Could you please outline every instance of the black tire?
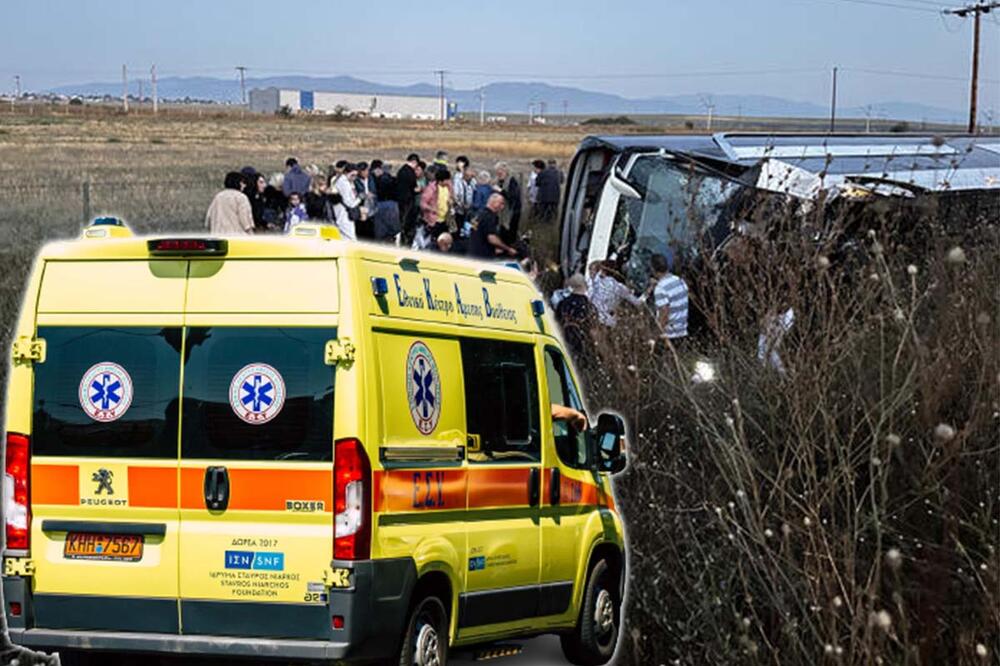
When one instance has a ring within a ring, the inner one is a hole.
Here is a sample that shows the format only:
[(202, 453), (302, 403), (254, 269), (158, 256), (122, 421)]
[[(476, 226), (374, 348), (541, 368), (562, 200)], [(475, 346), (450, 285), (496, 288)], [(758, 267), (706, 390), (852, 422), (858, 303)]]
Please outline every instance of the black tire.
[(608, 662), (613, 656), (617, 646), (620, 631), (621, 609), (621, 601), (619, 589), (618, 572), (612, 569), (604, 559), (600, 559), (595, 562), (590, 571), (583, 597), (576, 627), (572, 633), (561, 635), (561, 644), (564, 654), (568, 661), (579, 666), (599, 666)]
[(411, 610), (401, 648), (398, 662), (399, 666), (445, 666), (448, 654), (449, 624), (447, 613), (441, 600), (435, 596), (427, 596), (418, 601)]

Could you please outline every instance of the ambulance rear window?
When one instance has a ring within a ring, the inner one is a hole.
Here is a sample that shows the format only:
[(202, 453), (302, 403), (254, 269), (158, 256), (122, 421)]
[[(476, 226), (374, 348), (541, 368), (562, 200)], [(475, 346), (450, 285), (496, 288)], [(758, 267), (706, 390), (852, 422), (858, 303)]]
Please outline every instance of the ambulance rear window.
[(37, 335), (46, 341), (47, 352), (45, 363), (36, 364), (33, 418), (33, 451), (34, 455), (151, 458), (176, 458), (181, 334), (181, 328), (109, 327), (40, 327)]
[(287, 461), (332, 461), (334, 368), (324, 363), (325, 342), (337, 336), (333, 328), (193, 327), (187, 333), (184, 377), (182, 458)]

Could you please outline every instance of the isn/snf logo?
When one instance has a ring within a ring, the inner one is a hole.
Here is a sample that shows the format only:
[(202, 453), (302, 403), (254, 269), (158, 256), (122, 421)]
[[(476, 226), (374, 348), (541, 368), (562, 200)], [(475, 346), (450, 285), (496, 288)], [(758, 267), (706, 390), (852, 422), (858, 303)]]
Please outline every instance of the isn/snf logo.
[(227, 550), (225, 554), (225, 569), (232, 569), (268, 571), (284, 571), (284, 553), (276, 552), (235, 551)]

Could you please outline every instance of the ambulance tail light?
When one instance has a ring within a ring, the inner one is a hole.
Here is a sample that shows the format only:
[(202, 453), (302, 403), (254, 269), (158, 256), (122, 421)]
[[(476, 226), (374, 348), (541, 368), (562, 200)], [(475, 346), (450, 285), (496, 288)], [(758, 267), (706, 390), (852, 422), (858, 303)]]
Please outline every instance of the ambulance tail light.
[(344, 439), (335, 442), (334, 476), (334, 559), (347, 560), (367, 559), (370, 555), (371, 535), (371, 470), (369, 461), (362, 443), (356, 439)]
[(225, 256), (228, 251), (228, 241), (220, 239), (178, 238), (166, 238), (146, 241), (148, 252), (153, 256), (188, 256), (192, 255)]
[(6, 459), (4, 483), (4, 497), (6, 538), (5, 545), (8, 550), (28, 550), (30, 529), (29, 480), (29, 437), (9, 432), (6, 439)]

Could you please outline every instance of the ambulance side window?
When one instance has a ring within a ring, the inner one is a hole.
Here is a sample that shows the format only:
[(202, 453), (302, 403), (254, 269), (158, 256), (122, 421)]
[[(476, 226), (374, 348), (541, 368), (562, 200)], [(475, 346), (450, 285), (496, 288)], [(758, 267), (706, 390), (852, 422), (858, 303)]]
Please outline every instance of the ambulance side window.
[[(571, 407), (582, 412), (584, 410), (568, 367), (561, 353), (554, 348), (548, 347), (545, 355), (546, 375), (551, 403)], [(557, 454), (564, 465), (574, 468), (581, 469), (588, 469), (587, 449), (585, 433), (573, 431), (565, 421), (553, 419), (552, 424)]]
[(466, 402), (467, 431), (473, 441), (478, 440), (478, 450), (470, 446), (468, 457), (471, 462), (536, 462), (540, 460), (540, 428), (538, 398), (538, 386), (533, 349), (530, 344), (513, 343), (474, 339), (462, 339), (461, 346)]

